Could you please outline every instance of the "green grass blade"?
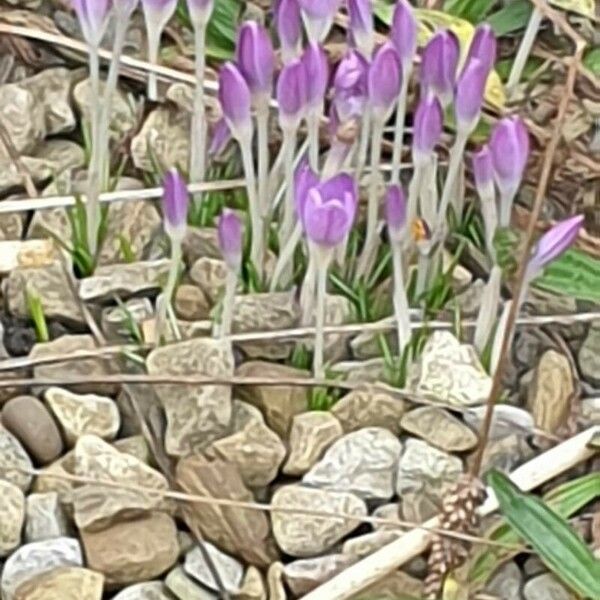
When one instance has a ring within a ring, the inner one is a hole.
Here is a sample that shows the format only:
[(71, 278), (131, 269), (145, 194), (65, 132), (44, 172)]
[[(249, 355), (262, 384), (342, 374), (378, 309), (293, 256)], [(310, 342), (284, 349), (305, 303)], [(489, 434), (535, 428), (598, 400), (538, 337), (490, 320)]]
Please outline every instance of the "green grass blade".
[(529, 20), (532, 10), (533, 4), (528, 0), (515, 0), (507, 4), (502, 8), (488, 17), (487, 21), (493, 29), (497, 36), (501, 36), (521, 30), (525, 28)]
[(493, 3), (488, 0), (446, 0), (444, 3), (444, 11), (457, 17), (462, 18), (474, 24), (477, 24), (483, 20), (493, 7)]
[(498, 471), (493, 470), (487, 475), (488, 482), (497, 496), (501, 511), (520, 536), (529, 542), (549, 569), (566, 584), (584, 598), (596, 599), (600, 598), (600, 561), (595, 558), (585, 543), (578, 537), (565, 520), (534, 495), (524, 493), (513, 484), (508, 477)]

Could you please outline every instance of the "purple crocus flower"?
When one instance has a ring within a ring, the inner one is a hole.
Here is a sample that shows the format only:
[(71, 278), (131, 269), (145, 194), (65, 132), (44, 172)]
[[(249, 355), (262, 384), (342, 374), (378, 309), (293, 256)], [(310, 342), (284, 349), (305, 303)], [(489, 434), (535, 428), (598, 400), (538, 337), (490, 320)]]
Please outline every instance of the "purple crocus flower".
[(206, 24), (209, 20), (214, 8), (214, 0), (187, 0), (188, 11), (192, 22), (195, 23)]
[(302, 54), (301, 60), (304, 66), (306, 77), (306, 99), (309, 108), (316, 109), (320, 109), (324, 100), (325, 95), (329, 81), (329, 70), (327, 56), (321, 45), (314, 43), (310, 43)]
[(495, 175), (495, 179), (502, 196), (511, 202), (521, 183), (524, 171), (529, 155), (529, 136), (525, 124), (518, 116), (504, 118), (497, 122), (492, 131), (489, 144)]
[(408, 70), (408, 66), (412, 63), (417, 47), (417, 30), (418, 26), (412, 6), (405, 0), (399, 0), (396, 5), (394, 12), (390, 36), (392, 42), (395, 46), (401, 61), (404, 73)]
[(495, 62), (496, 58), (497, 40), (492, 28), (489, 24), (484, 23), (477, 26), (470, 44), (466, 61), (467, 65), (471, 59), (475, 58), (481, 61), (488, 73), (490, 72)]
[(163, 179), (163, 188), (162, 205), (165, 222), (165, 229), (171, 239), (181, 239), (185, 233), (186, 227), (189, 198), (186, 183), (176, 169), (170, 169), (165, 175)]
[(277, 82), (277, 99), (279, 107), (279, 118), (283, 129), (297, 130), (306, 108), (306, 72), (303, 64), (300, 60), (296, 59), (283, 67), (279, 75)]
[(443, 113), (441, 105), (437, 97), (433, 93), (423, 95), (415, 112), (413, 127), (413, 134), (412, 151), (415, 164), (422, 165), (428, 163), (441, 136), (443, 127)]
[(390, 185), (387, 190), (385, 204), (385, 213), (386, 221), (390, 235), (394, 238), (398, 238), (402, 233), (406, 225), (407, 217), (407, 203), (405, 194), (403, 188), (399, 185)]
[(147, 24), (156, 28), (160, 31), (162, 31), (171, 17), (173, 15), (177, 5), (177, 0), (141, 0)]
[(294, 187), (295, 205), (297, 216), (303, 225), (304, 212), (304, 208), (306, 201), (307, 195), (310, 189), (318, 185), (320, 182), (319, 178), (310, 166), (307, 160), (302, 160), (296, 170), (294, 176)]
[(238, 138), (247, 135), (249, 136), (252, 127), (251, 112), (251, 94), (245, 79), (236, 66), (232, 63), (228, 62), (221, 69), (219, 75), (219, 88), (218, 95), (224, 117), (230, 130), (234, 136)]
[(369, 64), (362, 54), (354, 50), (349, 50), (341, 60), (336, 70), (333, 83), (334, 91), (333, 103), (340, 121), (345, 122), (354, 117), (359, 117), (363, 114), (368, 92), (368, 80)]
[(247, 21), (240, 27), (236, 48), (236, 62), (240, 71), (244, 77), (252, 94), (255, 99), (260, 96), (271, 97), (272, 85), (275, 62), (275, 57), (270, 37), (266, 29), (255, 21)]
[(224, 150), (231, 139), (232, 135), (226, 120), (223, 116), (213, 125), (210, 143), (208, 150), (208, 155), (212, 157), (220, 155)]
[(277, 0), (274, 7), (275, 28), (280, 40), (284, 63), (298, 55), (298, 49), (301, 42), (302, 34), (302, 23), (300, 9), (299, 0)]
[(578, 215), (559, 222), (547, 231), (539, 240), (527, 267), (529, 276), (533, 278), (537, 276), (545, 266), (557, 258), (571, 246), (577, 238), (584, 221), (583, 215)]
[(458, 62), (460, 53), (458, 40), (455, 34), (448, 30), (438, 31), (430, 40), (423, 51), (421, 66), (421, 81), (423, 88), (427, 91), (432, 91), (438, 96), (444, 108), (452, 102)]
[(332, 248), (342, 242), (348, 234), (352, 226), (356, 213), (358, 193), (356, 184), (353, 178), (347, 174), (340, 174), (309, 189), (305, 197), (302, 220), (307, 237), (312, 243), (325, 248)]
[(84, 38), (89, 45), (94, 47), (98, 46), (105, 32), (107, 23), (107, 19), (111, 6), (111, 0), (72, 0), (73, 8), (77, 15)]
[(457, 81), (455, 93), (455, 112), (457, 127), (459, 131), (468, 135), (475, 127), (479, 119), (483, 100), (488, 71), (483, 63), (478, 58), (473, 58), (466, 65)]
[(224, 209), (219, 219), (217, 229), (219, 245), (223, 258), (230, 269), (238, 272), (242, 259), (242, 244), (243, 238), (241, 221), (235, 213), (228, 209)]
[(310, 42), (323, 42), (328, 33), (333, 22), (334, 17), (338, 10), (340, 5), (340, 0), (299, 0), (303, 18)]
[(365, 57), (370, 58), (373, 50), (374, 42), (374, 28), (373, 9), (371, 0), (348, 0), (348, 10), (350, 21), (350, 26), (349, 31), (354, 44)]
[(472, 157), (472, 163), (475, 183), (478, 193), (481, 198), (485, 198), (494, 197), (494, 172), (490, 150), (488, 146), (484, 145), (481, 149), (474, 153)]
[(398, 54), (392, 43), (388, 42), (378, 48), (369, 69), (368, 78), (368, 91), (371, 108), (375, 114), (384, 120), (386, 120), (396, 101), (399, 94), (402, 80), (401, 65)]

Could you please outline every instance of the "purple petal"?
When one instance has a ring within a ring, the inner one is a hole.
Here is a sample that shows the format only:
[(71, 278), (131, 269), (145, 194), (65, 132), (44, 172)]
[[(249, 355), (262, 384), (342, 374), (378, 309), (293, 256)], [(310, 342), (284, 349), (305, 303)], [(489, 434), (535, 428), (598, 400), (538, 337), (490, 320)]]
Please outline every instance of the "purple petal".
[(329, 81), (329, 70), (327, 56), (321, 45), (314, 43), (310, 43), (305, 50), (301, 58), (303, 64), (305, 69), (307, 86), (306, 89), (307, 102), (310, 107), (319, 107), (323, 101)]
[(317, 188), (313, 188), (308, 194), (304, 208), (304, 225), (307, 237), (314, 243), (324, 247), (333, 247), (343, 241), (352, 226), (352, 218), (342, 201), (335, 199), (324, 203)]
[(386, 221), (389, 229), (397, 233), (405, 227), (407, 216), (407, 205), (404, 191), (400, 185), (390, 185), (387, 191), (386, 198), (385, 209)]
[(229, 62), (221, 68), (219, 76), (219, 88), (218, 95), (224, 116), (230, 129), (235, 133), (251, 126), (251, 95), (246, 81), (238, 69), (233, 63)]
[(368, 90), (368, 76), (369, 64), (363, 56), (355, 50), (349, 50), (340, 62), (336, 70), (333, 83), (334, 89), (334, 95), (333, 102), (338, 113), (340, 120), (344, 122), (354, 117), (360, 117), (363, 112)]
[(241, 221), (232, 210), (224, 209), (219, 219), (217, 228), (218, 234), (219, 246), (224, 259), (229, 268), (237, 270), (240, 265), (242, 257), (242, 244), (243, 238)]
[(189, 198), (186, 183), (176, 169), (171, 169), (165, 175), (163, 181), (163, 188), (162, 205), (165, 222), (165, 226), (169, 235), (184, 232), (187, 220), (188, 202)]
[(111, 0), (72, 0), (73, 8), (78, 18), (82, 32), (89, 45), (98, 45), (105, 31), (108, 14), (111, 7)]
[(279, 106), (280, 121), (287, 124), (290, 127), (297, 128), (305, 110), (306, 106), (306, 72), (303, 63), (299, 60), (295, 60), (285, 65), (279, 75), (277, 83), (277, 99)]
[(358, 193), (356, 183), (353, 177), (345, 173), (341, 173), (331, 178), (317, 186), (323, 202), (338, 201), (344, 206), (353, 221), (357, 209), (358, 199)]
[(578, 215), (562, 221), (556, 224), (541, 237), (534, 252), (529, 264), (529, 268), (533, 276), (537, 275), (542, 268), (557, 258), (573, 244), (577, 238), (584, 221), (583, 215)]
[(371, 0), (348, 0), (348, 11), (350, 19), (350, 32), (353, 40), (359, 50), (367, 56), (370, 56), (373, 47), (374, 39), (374, 28), (373, 9)]
[(231, 139), (232, 135), (226, 120), (227, 119), (221, 117), (213, 127), (210, 145), (208, 149), (208, 156), (217, 156), (221, 154)]
[(403, 68), (412, 63), (417, 47), (417, 22), (415, 18), (412, 6), (405, 0), (399, 0), (394, 11), (392, 26), (390, 34), (391, 39), (400, 57)]
[(483, 100), (488, 71), (483, 63), (476, 58), (473, 58), (467, 63), (458, 80), (455, 93), (455, 114), (458, 127), (466, 130), (470, 132), (476, 125), (479, 118)]
[(294, 191), (296, 212), (301, 222), (303, 222), (304, 208), (309, 190), (315, 187), (319, 184), (319, 178), (310, 167), (308, 161), (303, 160), (296, 169), (294, 177)]
[(254, 21), (247, 21), (240, 27), (236, 48), (236, 62), (253, 95), (262, 94), (271, 94), (272, 83), (275, 64), (275, 57), (270, 37), (266, 29)]
[(281, 43), (282, 48), (291, 53), (295, 51), (301, 39), (302, 33), (302, 24), (300, 10), (300, 6), (298, 0), (278, 0), (275, 5), (274, 9), (275, 21), (275, 27)]
[(443, 127), (443, 112), (439, 101), (436, 96), (430, 93), (425, 95), (420, 101), (414, 116), (413, 131), (413, 155), (415, 155), (415, 161), (421, 158), (430, 156), (440, 139)]
[(449, 105), (452, 99), (459, 57), (459, 43), (455, 34), (448, 30), (441, 30), (430, 39), (423, 52), (421, 67), (421, 84), (425, 90), (432, 91), (437, 95), (444, 106)]
[(472, 163), (476, 187), (481, 197), (482, 193), (491, 185), (493, 185), (494, 174), (492, 160), (489, 146), (484, 145), (480, 150), (473, 154), (472, 159)]
[(491, 71), (496, 59), (496, 55), (497, 43), (495, 35), (490, 25), (484, 23), (477, 26), (474, 35), (470, 44), (466, 62), (467, 64), (472, 58), (476, 58), (482, 62), (487, 72)]
[(388, 42), (380, 47), (376, 52), (370, 67), (368, 77), (369, 100), (371, 104), (371, 108), (383, 114), (387, 113), (393, 106), (399, 94), (402, 80), (401, 65), (398, 54), (394, 46)]
[(340, 0), (299, 0), (300, 7), (306, 14), (313, 18), (321, 19), (333, 17), (337, 12), (340, 4)]

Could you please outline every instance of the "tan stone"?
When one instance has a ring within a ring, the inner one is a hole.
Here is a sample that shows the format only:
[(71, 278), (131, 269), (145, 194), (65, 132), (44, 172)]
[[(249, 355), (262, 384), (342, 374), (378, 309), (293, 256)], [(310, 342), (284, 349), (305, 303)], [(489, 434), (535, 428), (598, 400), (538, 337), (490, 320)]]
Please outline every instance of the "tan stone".
[(204, 292), (197, 285), (183, 284), (178, 287), (175, 295), (174, 304), (175, 312), (178, 318), (188, 321), (195, 321), (209, 318), (210, 312), (210, 305)]
[(246, 571), (246, 572), (241, 585), (238, 591), (232, 593), (232, 600), (267, 600), (267, 593), (264, 580), (259, 570), (255, 566), (250, 566)]
[(19, 487), (7, 481), (0, 480), (0, 556), (6, 556), (12, 552), (21, 543), (21, 531), (23, 526), (25, 515), (25, 498), (23, 493)]
[(284, 567), (281, 562), (274, 562), (269, 568), (267, 574), (267, 578), (268, 596), (269, 600), (287, 600), (287, 596), (283, 582), (283, 573)]
[(76, 567), (59, 567), (47, 572), (39, 574), (18, 587), (15, 594), (15, 600), (101, 600), (103, 592), (103, 586), (104, 578), (102, 574), (88, 569)]

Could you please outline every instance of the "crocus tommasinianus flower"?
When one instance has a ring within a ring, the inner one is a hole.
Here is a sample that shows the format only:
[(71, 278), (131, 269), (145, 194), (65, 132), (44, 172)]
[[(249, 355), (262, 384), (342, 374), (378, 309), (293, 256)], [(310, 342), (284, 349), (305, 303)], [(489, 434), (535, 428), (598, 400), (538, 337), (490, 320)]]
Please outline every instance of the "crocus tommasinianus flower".
[(108, 14), (111, 7), (111, 0), (72, 0), (72, 4), (78, 18), (83, 35), (87, 43), (91, 46), (97, 47), (103, 37), (106, 27)]
[(328, 33), (333, 22), (334, 17), (338, 10), (340, 5), (340, 0), (299, 0), (302, 15), (310, 42), (323, 42)]
[(308, 161), (302, 160), (296, 170), (294, 176), (295, 207), (297, 215), (303, 225), (304, 209), (307, 195), (310, 189), (318, 185), (320, 181), (319, 178), (309, 165)]
[(406, 225), (407, 217), (407, 203), (405, 194), (403, 188), (399, 185), (390, 185), (387, 190), (385, 202), (385, 217), (390, 237), (396, 240), (402, 237)]
[(448, 30), (443, 30), (436, 33), (427, 44), (423, 52), (420, 75), (423, 89), (434, 92), (438, 96), (444, 108), (452, 102), (460, 51), (458, 39), (455, 34)]
[(304, 115), (306, 107), (306, 73), (303, 62), (297, 59), (284, 66), (281, 71), (278, 77), (276, 89), (276, 96), (279, 107), (279, 118), (282, 128), (294, 131), (297, 129)]
[(466, 61), (467, 64), (471, 58), (476, 58), (482, 62), (488, 72), (492, 69), (496, 59), (496, 53), (497, 43), (495, 35), (491, 27), (486, 22), (477, 26), (470, 44)]
[(368, 80), (369, 64), (362, 54), (355, 50), (349, 50), (341, 60), (336, 70), (333, 83), (334, 91), (333, 103), (337, 112), (340, 122), (343, 123), (354, 117), (362, 117), (368, 92)]
[(407, 72), (407, 67), (412, 63), (417, 47), (417, 29), (418, 25), (414, 15), (412, 6), (405, 0), (399, 0), (396, 5), (394, 12), (390, 35), (392, 43), (394, 44), (399, 55), (403, 68), (403, 72)]
[(232, 210), (224, 209), (219, 219), (217, 228), (220, 251), (228, 267), (233, 270), (238, 271), (241, 264), (242, 258), (242, 247), (243, 237), (241, 220)]
[(349, 30), (352, 40), (357, 48), (365, 57), (370, 58), (373, 50), (374, 42), (374, 27), (373, 8), (371, 0), (348, 0), (348, 10), (350, 21), (350, 26)]
[(494, 173), (490, 150), (488, 146), (484, 145), (481, 149), (474, 153), (472, 157), (472, 163), (475, 183), (478, 194), (483, 198), (494, 197)]
[(306, 48), (302, 55), (301, 59), (305, 69), (306, 75), (306, 98), (309, 108), (321, 108), (325, 95), (329, 81), (329, 70), (327, 57), (323, 48), (318, 44), (310, 43)]
[(208, 21), (213, 11), (214, 5), (214, 0), (187, 0), (187, 5), (191, 20), (194, 23), (198, 23), (204, 26)]
[(302, 35), (302, 22), (300, 10), (299, 0), (277, 0), (274, 6), (275, 29), (279, 37), (281, 46), (283, 62), (286, 62), (291, 59), (297, 57)]
[(306, 235), (310, 241), (320, 247), (327, 248), (333, 248), (343, 241), (350, 231), (356, 214), (358, 193), (356, 184), (353, 178), (347, 174), (340, 174), (309, 189), (305, 196), (302, 221)]
[(551, 228), (540, 238), (530, 259), (527, 268), (528, 277), (535, 278), (545, 266), (557, 258), (571, 246), (575, 241), (583, 224), (584, 219), (583, 215), (578, 215), (559, 222)]
[(478, 58), (473, 58), (466, 65), (459, 77), (456, 86), (454, 103), (456, 122), (458, 131), (468, 135), (476, 126), (480, 116), (483, 100), (488, 71), (483, 63)]
[(163, 188), (162, 205), (165, 222), (165, 229), (171, 239), (181, 239), (185, 233), (186, 227), (189, 198), (186, 183), (176, 169), (170, 169), (165, 175), (163, 181)]
[(237, 138), (248, 136), (252, 128), (251, 111), (251, 94), (245, 79), (237, 68), (233, 63), (229, 62), (222, 67), (219, 74), (219, 88), (218, 95), (224, 117), (231, 132)]
[(273, 76), (275, 65), (275, 57), (271, 40), (268, 32), (263, 26), (254, 21), (247, 21), (240, 27), (236, 47), (236, 62), (240, 71), (244, 77), (254, 98), (271, 96)]
[(210, 143), (207, 151), (209, 156), (212, 157), (220, 155), (224, 150), (231, 139), (232, 135), (226, 120), (223, 116), (212, 127)]
[(413, 132), (412, 153), (415, 164), (422, 165), (428, 163), (434, 151), (436, 145), (440, 139), (443, 127), (443, 115), (442, 108), (438, 99), (434, 94), (430, 93), (424, 95), (421, 99), (415, 112), (413, 127)]
[(402, 78), (400, 59), (394, 45), (388, 42), (377, 49), (374, 57), (369, 69), (368, 78), (368, 90), (370, 107), (374, 115), (385, 121), (388, 117), (399, 95)]
[(502, 197), (507, 198), (511, 202), (521, 183), (529, 152), (529, 136), (525, 124), (518, 116), (504, 118), (497, 122), (492, 131), (489, 144), (496, 181)]

